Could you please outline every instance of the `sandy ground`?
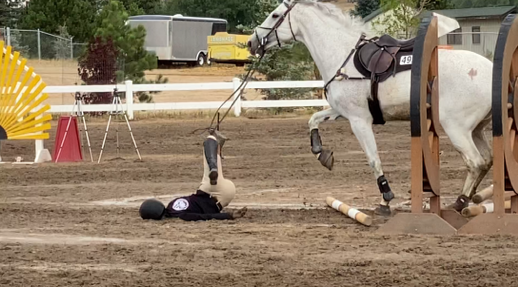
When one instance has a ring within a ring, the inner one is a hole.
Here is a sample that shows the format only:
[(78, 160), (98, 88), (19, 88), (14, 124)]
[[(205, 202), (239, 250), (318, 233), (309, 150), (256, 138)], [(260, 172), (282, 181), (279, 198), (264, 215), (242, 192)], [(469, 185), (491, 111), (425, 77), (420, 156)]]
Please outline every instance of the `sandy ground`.
[[(137, 207), (146, 198), (155, 197), (167, 203), (175, 196), (192, 193), (197, 187), (202, 175), (202, 137), (191, 133), (194, 129), (207, 126), (208, 120), (151, 120), (133, 122), (132, 127), (144, 162), (138, 162), (125, 126), (120, 124), (121, 160), (116, 160), (115, 132), (110, 133), (102, 163), (50, 163), (34, 166), (0, 165), (0, 286), (368, 286), (514, 286), (518, 279), (513, 270), (517, 269), (518, 239), (504, 236), (389, 236), (376, 234), (376, 230), (387, 220), (376, 216), (370, 210), (379, 200), (376, 182), (347, 121), (325, 123), (321, 128), (324, 145), (335, 151), (335, 170), (328, 171), (311, 155), (306, 118), (299, 118), (271, 119), (228, 118), (221, 128), (230, 139), (224, 149), (224, 175), (236, 184), (238, 193), (228, 210), (248, 205), (249, 211), (244, 218), (235, 221), (190, 223), (177, 220), (154, 222), (140, 220)], [(409, 123), (396, 122), (375, 128), (384, 171), (397, 195), (395, 204), (407, 201), (410, 181)], [(442, 191), (450, 199), (459, 194), (466, 170), (460, 157), (445, 138), (442, 142)], [(374, 226), (366, 227), (323, 205), (329, 194), (374, 216)], [(33, 148), (31, 142), (2, 142), (2, 155), (6, 161), (19, 156), (30, 158)], [(95, 161), (98, 157), (106, 122), (89, 122)], [(45, 143), (53, 151), (53, 139)], [(491, 182), (489, 174), (482, 186)]]

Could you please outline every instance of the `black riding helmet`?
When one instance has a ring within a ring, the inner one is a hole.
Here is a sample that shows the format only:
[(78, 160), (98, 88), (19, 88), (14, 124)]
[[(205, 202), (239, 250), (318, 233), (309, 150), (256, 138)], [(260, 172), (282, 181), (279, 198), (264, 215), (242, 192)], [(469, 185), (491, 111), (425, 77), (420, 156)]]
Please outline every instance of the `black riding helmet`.
[(139, 213), (142, 219), (146, 219), (161, 220), (164, 214), (166, 209), (163, 203), (155, 199), (146, 199), (142, 204), (139, 209)]

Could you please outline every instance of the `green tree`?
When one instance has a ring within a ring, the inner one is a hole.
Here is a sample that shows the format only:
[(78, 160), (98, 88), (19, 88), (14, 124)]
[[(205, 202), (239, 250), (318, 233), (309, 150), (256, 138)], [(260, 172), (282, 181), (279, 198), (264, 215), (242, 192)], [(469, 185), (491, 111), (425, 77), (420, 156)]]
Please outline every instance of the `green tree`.
[[(271, 81), (294, 80), (301, 80), (322, 79), (307, 48), (300, 41), (281, 46), (281, 48), (277, 47), (272, 48), (264, 57), (260, 63), (258, 63), (258, 58), (250, 56), (251, 64), (246, 67), (247, 72), (255, 66), (258, 73), (264, 76), (264, 80)], [(249, 25), (241, 25), (236, 28), (245, 33), (252, 33), (254, 27), (262, 23), (275, 8), (280, 4), (275, 0), (260, 0), (258, 8), (253, 15), (254, 21)], [(274, 100), (292, 98), (307, 98), (314, 89), (301, 88), (303, 89), (260, 89), (261, 93), (268, 99)], [(251, 80), (260, 80), (257, 76)], [(239, 75), (242, 79), (246, 75)], [(273, 109), (277, 111), (286, 109)]]
[[(372, 26), (375, 31), (385, 34), (389, 34), (397, 38), (403, 38), (408, 39), (414, 37), (420, 22), (418, 15), (424, 11), (426, 3), (427, 4), (431, 2), (428, 0), (381, 0), (381, 6), (384, 13), (382, 17), (372, 21)], [(389, 11), (392, 13), (385, 13)]]
[(452, 0), (452, 6), (455, 8), (468, 8), (487, 7), (494, 6), (513, 5), (518, 6), (518, 0)]
[(122, 0), (122, 2), (130, 15), (149, 14), (154, 14), (154, 12), (158, 12), (157, 8), (161, 6), (162, 3), (167, 2), (176, 2), (174, 1), (151, 0)]
[(71, 54), (71, 46), (70, 35), (66, 26), (62, 26), (60, 27), (59, 28), (59, 34), (60, 38), (58, 38), (54, 41), (54, 45), (55, 57), (58, 59), (70, 59), (72, 55)]
[(97, 28), (94, 33), (94, 36), (98, 36), (104, 39), (111, 38), (118, 50), (121, 50), (120, 59), (124, 65), (124, 78), (137, 82), (143, 79), (145, 70), (154, 69), (157, 63), (156, 57), (148, 53), (144, 47), (144, 43), (146, 32), (143, 26), (132, 28), (124, 23), (128, 20), (128, 13), (119, 0), (111, 0), (103, 9), (97, 20)]
[(94, 21), (97, 14), (97, 1), (93, 0), (31, 0), (25, 9), (20, 22), (21, 29), (39, 29), (47, 33), (58, 34), (60, 26), (66, 26), (70, 35), (74, 37), (74, 41), (79, 42), (87, 42), (93, 34), (94, 28)]
[[(318, 71), (307, 48), (300, 41), (295, 43), (284, 45), (281, 48), (277, 47), (272, 48), (263, 58), (260, 64), (257, 66), (258, 58), (252, 58), (252, 64), (256, 66), (256, 72), (264, 76), (264, 80), (269, 81), (284, 81), (311, 80), (319, 77), (314, 71)], [(261, 89), (261, 93), (269, 100), (275, 100), (299, 98), (307, 98), (314, 89), (302, 88), (297, 89)], [(250, 65), (245, 70), (249, 70), (254, 66)], [(254, 80), (258, 80), (257, 76)], [(245, 76), (241, 75), (242, 79)]]
[[(123, 68), (118, 71), (117, 80), (131, 80), (135, 83), (152, 83), (145, 79), (145, 71), (157, 68), (157, 61), (156, 57), (145, 50), (144, 45), (146, 32), (143, 26), (132, 28), (124, 23), (128, 20), (128, 14), (123, 4), (117, 0), (111, 0), (102, 10), (101, 14), (97, 17), (97, 28), (95, 31), (95, 36), (106, 40), (111, 38), (115, 46), (119, 53), (118, 59)], [(140, 94), (138, 96), (141, 101), (151, 99)], [(165, 82), (160, 75), (155, 82)]]
[(16, 28), (21, 15), (22, 8), (20, 8), (20, 4), (21, 0), (0, 0), (0, 27), (5, 27)]
[(236, 27), (239, 25), (250, 25), (256, 20), (254, 17), (255, 13), (259, 8), (259, 1), (255, 0), (214, 0), (210, 1), (206, 0), (177, 0), (168, 2), (175, 2), (177, 3), (166, 4), (168, 15), (181, 14), (185, 16), (222, 18), (227, 20), (229, 24), (229, 32), (237, 32)]
[(153, 9), (150, 14), (155, 14), (172, 15), (179, 14), (178, 1), (168, 0), (162, 2)]
[[(439, 10), (450, 9), (454, 8), (453, 4), (451, 0), (430, 0), (425, 3), (424, 4), (424, 9), (429, 10)], [(417, 3), (418, 7), (416, 8), (419, 8), (420, 3)]]
[[(93, 37), (89, 42), (86, 48), (88, 51), (79, 58), (78, 65), (78, 74), (85, 85), (115, 85), (117, 82), (117, 69), (118, 71), (117, 60), (120, 51), (115, 46), (111, 38), (103, 39), (100, 37)], [(100, 93), (98, 92), (83, 94), (85, 104), (107, 104), (112, 102), (113, 96), (111, 92)], [(90, 113), (90, 115), (101, 115), (106, 113), (104, 111), (99, 113)]]
[(367, 16), (376, 10), (380, 8), (380, 4), (379, 0), (358, 0), (355, 4), (355, 5), (354, 9), (350, 11), (351, 14), (355, 16), (359, 16), (359, 17), (363, 18)]
[(276, 0), (259, 0), (255, 3), (258, 5), (257, 9), (254, 9), (251, 16), (252, 20), (250, 23), (244, 24), (240, 24), (236, 26), (236, 30), (241, 33), (249, 34), (253, 34), (253, 29), (261, 24), (269, 15), (272, 11), (276, 9), (279, 4)]

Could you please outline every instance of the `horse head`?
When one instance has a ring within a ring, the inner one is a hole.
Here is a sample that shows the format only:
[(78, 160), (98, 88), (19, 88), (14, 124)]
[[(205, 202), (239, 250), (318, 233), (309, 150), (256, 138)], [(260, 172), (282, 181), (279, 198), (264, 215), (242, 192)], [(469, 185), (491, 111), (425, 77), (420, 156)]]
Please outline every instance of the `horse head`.
[[(329, 0), (279, 0), (279, 6), (273, 11), (269, 15), (260, 25), (255, 28), (254, 32), (249, 38), (247, 44), (249, 52), (253, 55), (262, 54), (266, 52), (273, 47), (282, 45), (291, 41), (297, 41), (303, 38), (303, 33), (300, 26), (302, 21), (309, 21), (315, 19), (301, 19), (301, 17), (307, 17), (307, 15), (301, 16), (299, 9), (305, 9), (311, 7), (315, 8), (320, 7), (322, 17), (317, 16), (320, 25), (322, 21), (326, 21), (325, 25), (335, 25), (340, 22), (339, 27), (356, 32), (354, 31), (365, 27), (355, 27), (357, 22), (364, 22), (354, 20), (348, 21), (341, 10), (337, 9), (334, 5), (329, 6), (327, 2), (333, 2)], [(336, 18), (326, 17), (329, 15), (335, 15), (340, 14), (338, 22), (335, 22)], [(335, 11), (330, 11), (330, 8), (335, 8), (339, 13)], [(323, 16), (327, 19), (322, 19)], [(349, 24), (354, 23), (354, 25)]]
[(273, 11), (269, 15), (264, 21), (264, 22), (257, 27), (247, 43), (248, 48), (251, 54), (265, 53), (268, 50), (276, 45), (280, 46), (284, 43), (286, 43), (296, 39), (291, 20), (290, 13), (299, 1), (295, 0), (279, 0), (280, 5)]

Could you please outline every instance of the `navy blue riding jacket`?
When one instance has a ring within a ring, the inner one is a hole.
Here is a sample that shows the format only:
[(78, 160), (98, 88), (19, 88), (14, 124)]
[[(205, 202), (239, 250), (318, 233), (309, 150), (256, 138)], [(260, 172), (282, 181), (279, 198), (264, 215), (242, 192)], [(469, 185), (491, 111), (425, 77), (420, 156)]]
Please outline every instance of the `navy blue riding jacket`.
[(227, 213), (221, 213), (221, 205), (218, 205), (215, 199), (208, 194), (200, 190), (199, 189), (196, 193), (188, 196), (176, 198), (169, 203), (166, 209), (165, 217), (170, 218), (179, 218), (186, 221), (211, 220), (211, 219), (222, 220), (232, 219), (231, 215)]

